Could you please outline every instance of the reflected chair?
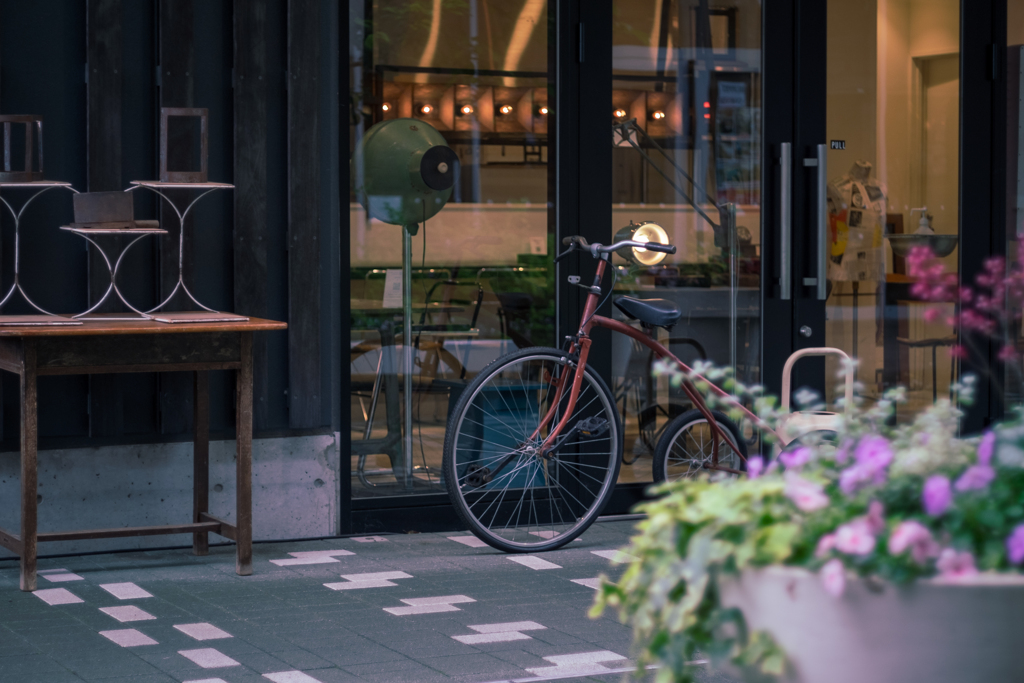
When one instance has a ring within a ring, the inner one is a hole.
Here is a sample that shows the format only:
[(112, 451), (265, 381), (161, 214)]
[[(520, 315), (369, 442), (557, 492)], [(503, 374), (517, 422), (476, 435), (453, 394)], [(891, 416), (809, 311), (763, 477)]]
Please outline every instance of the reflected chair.
[[(937, 399), (937, 348), (941, 346), (952, 347), (958, 344), (958, 339), (955, 334), (940, 338), (929, 338), (917, 340), (901, 337), (897, 337), (897, 344), (908, 349), (923, 348), (931, 348), (932, 364), (932, 382), (933, 404)], [(957, 363), (955, 358), (951, 360), (950, 373), (950, 388), (955, 380)], [(902, 368), (898, 367), (898, 376), (902, 376)], [(949, 393), (952, 399), (952, 388)]]

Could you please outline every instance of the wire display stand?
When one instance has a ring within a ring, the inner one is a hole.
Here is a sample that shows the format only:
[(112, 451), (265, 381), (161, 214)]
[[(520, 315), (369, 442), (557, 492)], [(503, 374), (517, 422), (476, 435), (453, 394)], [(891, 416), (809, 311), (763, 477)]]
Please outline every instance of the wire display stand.
[[(184, 269), (185, 220), (189, 212), (199, 200), (217, 190), (234, 189), (233, 184), (208, 182), (189, 183), (156, 181), (132, 181), (126, 192), (131, 192), (141, 187), (149, 190), (160, 196), (173, 209), (179, 220), (179, 256), (178, 263), (179, 269), (177, 282), (170, 294), (157, 306), (145, 312), (146, 317), (167, 323), (204, 322), (228, 322), (247, 321), (249, 317), (217, 311), (204, 305), (192, 294), (184, 280)], [(180, 290), (202, 311), (170, 312), (162, 312), (158, 315), (154, 315), (168, 304)], [(190, 201), (183, 212), (163, 191), (178, 189), (201, 190), (200, 194)]]
[(14, 222), (14, 279), (12, 285), (0, 300), (0, 310), (9, 303), (16, 293), (21, 295), (25, 302), (44, 315), (0, 315), (0, 324), (9, 325), (78, 325), (82, 322), (47, 311), (33, 301), (25, 291), (20, 282), (20, 220), (25, 210), (37, 197), (54, 188), (65, 188), (77, 195), (76, 191), (69, 182), (59, 181), (37, 180), (39, 181), (9, 182), (0, 182), (0, 190), (11, 188), (38, 189), (16, 212), (13, 206), (1, 195), (0, 200), (9, 212)]
[[(154, 319), (154, 317), (133, 307), (127, 300), (117, 286), (116, 277), (125, 255), (137, 243), (146, 236), (167, 234), (167, 230), (156, 227), (140, 227), (129, 229), (105, 228), (80, 228), (62, 225), (61, 229), (79, 235), (92, 244), (103, 258), (109, 270), (111, 280), (105, 292), (96, 303), (87, 310), (72, 317), (76, 320), (129, 321)], [(121, 252), (113, 264), (103, 248), (92, 238), (99, 235), (135, 236)], [(96, 310), (112, 295), (116, 295), (117, 299), (134, 312), (135, 316), (112, 314), (105, 314), (89, 317)]]

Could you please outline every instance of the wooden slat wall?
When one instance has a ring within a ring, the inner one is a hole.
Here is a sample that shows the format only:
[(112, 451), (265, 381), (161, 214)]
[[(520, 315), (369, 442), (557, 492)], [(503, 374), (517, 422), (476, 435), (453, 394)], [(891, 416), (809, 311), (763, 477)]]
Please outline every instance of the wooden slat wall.
[[(159, 62), (160, 76), (159, 99), (161, 107), (194, 107), (194, 27), (193, 0), (159, 0)], [(159, 377), (160, 428), (163, 434), (178, 434), (192, 430), (193, 408), (193, 379), (191, 373), (162, 373)], [(161, 301), (172, 292), (178, 279), (179, 235), (177, 214), (164, 202), (160, 201), (160, 224), (170, 233), (160, 238), (159, 259), (159, 297)], [(191, 168), (194, 142), (191, 129), (173, 129), (168, 144), (170, 169)], [(186, 236), (184, 262), (185, 282), (194, 283), (194, 257), (189, 238), (194, 225), (190, 216), (185, 223)], [(169, 196), (182, 208), (195, 196), (195, 190), (168, 191)], [(185, 305), (194, 306), (180, 293), (167, 310), (181, 310)], [(160, 169), (153, 169), (155, 178)]]
[[(122, 190), (122, 0), (87, 0), (87, 124), (88, 192)], [(94, 375), (89, 378), (90, 436), (116, 436), (124, 432), (122, 377), (115, 375)], [(89, 288), (89, 304), (93, 304), (104, 294), (110, 282), (109, 271), (100, 254), (92, 247), (88, 249)]]
[(321, 404), (320, 271), (320, 186), (319, 85), (320, 59), (319, 0), (288, 0), (288, 236), (288, 280), (289, 314), (288, 346), (289, 360), (289, 423), (292, 428), (310, 428), (320, 426), (322, 420)]
[[(245, 315), (266, 317), (269, 306), (268, 296), (267, 143), (267, 0), (245, 0), (234, 4), (234, 169), (235, 201), (233, 242), (235, 311)], [(268, 361), (266, 334), (256, 335), (253, 345), (255, 371), (253, 405), (255, 430), (268, 423)]]

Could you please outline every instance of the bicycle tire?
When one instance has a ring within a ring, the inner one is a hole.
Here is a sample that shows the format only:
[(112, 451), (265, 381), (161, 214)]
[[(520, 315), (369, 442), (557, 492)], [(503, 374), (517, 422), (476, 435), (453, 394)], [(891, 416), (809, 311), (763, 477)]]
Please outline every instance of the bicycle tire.
[[(703, 414), (698, 409), (693, 409), (678, 416), (666, 426), (655, 450), (653, 468), (653, 478), (656, 483), (694, 476), (703, 471), (709, 471), (703, 465), (712, 458), (711, 442), (709, 438), (711, 431)], [(739, 470), (745, 469), (745, 460), (747, 456), (747, 443), (741, 436), (738, 426), (724, 414), (717, 411), (711, 411), (711, 415), (718, 424), (728, 430), (739, 448), (742, 459), (737, 457), (725, 443), (719, 443), (719, 464)], [(673, 467), (671, 463), (679, 463), (679, 468)]]
[(589, 439), (573, 434), (553, 456), (541, 457), (534, 451), (562, 415), (568, 392), (562, 397), (555, 417), (533, 441), (529, 439), (556, 394), (550, 379), (572, 370), (566, 353), (554, 348), (534, 347), (513, 352), (493, 361), (464, 389), (453, 410), (446, 430), (443, 458), (444, 483), (458, 515), (476, 537), (495, 548), (511, 553), (553, 550), (575, 539), (591, 525), (606, 505), (617, 481), (621, 459), (623, 435), (614, 397), (604, 380), (588, 367), (584, 373), (579, 399), (563, 435), (587, 416), (607, 420), (607, 432)]

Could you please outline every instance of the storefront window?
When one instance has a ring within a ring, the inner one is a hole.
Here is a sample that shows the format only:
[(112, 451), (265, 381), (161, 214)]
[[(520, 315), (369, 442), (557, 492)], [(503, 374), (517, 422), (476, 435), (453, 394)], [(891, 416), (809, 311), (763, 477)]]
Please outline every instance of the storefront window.
[[(554, 345), (555, 305), (551, 254), (553, 247), (553, 182), (549, 171), (548, 132), (553, 126), (549, 48), (549, 8), (546, 0), (387, 0), (350, 1), (350, 55), (353, 119), (350, 126), (352, 150), (375, 123), (412, 118), (411, 125), (433, 127), (457, 155), (460, 167), (449, 201), (437, 215), (416, 226), (410, 258), (403, 264), (403, 227), (370, 219), (356, 194), (370, 165), (356, 153), (352, 163), (353, 191), (350, 208), (352, 434), (353, 498), (444, 492), (440, 471), (446, 419), (463, 386), (488, 362), (518, 347)], [(412, 373), (405, 381), (403, 329), (408, 321), (411, 329)], [(412, 280), (412, 301), (403, 301), (401, 286), (404, 266)]]
[[(859, 361), (857, 376), (863, 395), (871, 401), (898, 384), (908, 388), (908, 405), (898, 407), (898, 418), (901, 422), (948, 393), (958, 374), (959, 341), (949, 319), (953, 313), (953, 302), (924, 302), (912, 291), (916, 280), (904, 257), (915, 244), (929, 246), (949, 273), (957, 274), (959, 222), (960, 3), (956, 0), (890, 0), (869, 4), (832, 0), (828, 2), (827, 65), (827, 235), (828, 283), (826, 345), (840, 348)], [(828, 377), (835, 377), (836, 363), (830, 360)]]
[[(649, 330), (685, 363), (704, 360), (735, 368), (738, 377), (746, 383), (760, 382), (761, 106), (761, 2), (737, 0), (725, 7), (692, 0), (616, 0), (613, 5), (613, 97), (610, 114), (614, 126), (612, 224), (609, 237), (631, 222), (653, 221), (664, 228), (678, 252), (652, 267), (631, 266), (616, 257), (619, 270), (616, 294), (645, 299), (668, 299), (679, 307), (683, 317), (670, 329)], [(624, 462), (620, 482), (651, 482), (653, 451), (668, 421), (693, 409), (681, 391), (650, 375), (653, 360), (649, 351), (621, 334), (613, 340), (613, 380), (625, 426)], [(613, 311), (616, 319), (629, 320), (620, 310)]]

